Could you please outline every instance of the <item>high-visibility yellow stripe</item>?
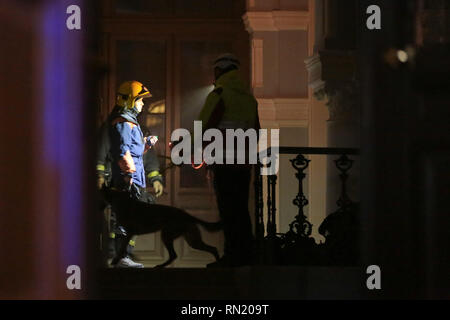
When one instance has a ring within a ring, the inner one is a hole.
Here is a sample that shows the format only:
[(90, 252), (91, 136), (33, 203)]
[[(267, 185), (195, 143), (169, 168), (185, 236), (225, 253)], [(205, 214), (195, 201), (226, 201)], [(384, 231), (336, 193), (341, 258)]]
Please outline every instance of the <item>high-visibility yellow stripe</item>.
[(135, 245), (135, 241), (134, 240), (130, 240), (129, 242), (129, 246), (130, 245), (134, 247)]
[(99, 163), (96, 167), (97, 171), (105, 171), (105, 166), (100, 164)]
[(109, 234), (109, 237), (112, 239), (116, 238), (115, 237), (115, 232), (114, 234), (113, 232)]
[(148, 178), (152, 178), (156, 176), (160, 176), (160, 175), (159, 171), (154, 171), (150, 172), (147, 176)]

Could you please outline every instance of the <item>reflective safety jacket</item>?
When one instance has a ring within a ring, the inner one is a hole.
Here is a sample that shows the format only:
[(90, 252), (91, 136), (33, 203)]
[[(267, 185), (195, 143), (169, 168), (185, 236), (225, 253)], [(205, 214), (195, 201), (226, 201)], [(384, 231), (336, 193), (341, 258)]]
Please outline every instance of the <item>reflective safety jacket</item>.
[[(215, 84), (215, 88), (207, 97), (198, 119), (202, 121), (203, 131), (214, 127), (225, 133), (226, 129), (242, 129), (245, 131), (252, 128), (258, 131), (260, 127), (257, 101), (244, 83), (240, 78), (237, 70), (232, 70), (219, 77)], [(234, 150), (226, 150), (226, 140), (224, 135), (223, 143), (224, 149), (224, 155), (230, 152), (234, 152), (234, 157), (236, 160), (236, 144)], [(246, 154), (248, 157), (248, 143), (246, 146)]]
[(202, 121), (202, 125), (204, 130), (211, 128), (226, 129), (228, 128), (233, 129), (241, 128), (245, 130), (250, 128), (259, 129), (259, 122), (257, 106), (257, 102), (244, 83), (240, 78), (237, 70), (233, 70), (224, 74), (216, 81), (214, 90), (208, 95), (205, 103), (199, 115), (198, 119)]

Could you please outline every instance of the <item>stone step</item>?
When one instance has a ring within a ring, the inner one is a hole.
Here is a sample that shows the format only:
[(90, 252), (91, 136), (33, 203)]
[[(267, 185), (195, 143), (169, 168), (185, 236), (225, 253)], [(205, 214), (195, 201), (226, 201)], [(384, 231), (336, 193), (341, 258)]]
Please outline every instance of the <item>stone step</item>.
[(99, 271), (98, 278), (98, 284), (100, 296), (107, 299), (168, 299), (172, 300), (195, 299), (225, 299), (229, 300), (246, 299), (260, 299), (281, 300), (300, 299), (363, 299), (367, 291), (365, 269), (357, 267), (287, 267), (265, 266), (254, 266), (252, 267), (205, 269), (198, 268), (136, 269), (104, 269)]

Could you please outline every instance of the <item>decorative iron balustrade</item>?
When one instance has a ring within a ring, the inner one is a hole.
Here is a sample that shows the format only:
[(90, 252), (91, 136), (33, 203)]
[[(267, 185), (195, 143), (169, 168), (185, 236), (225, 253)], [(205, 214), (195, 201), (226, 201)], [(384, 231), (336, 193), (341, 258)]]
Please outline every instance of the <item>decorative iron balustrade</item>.
[[(347, 183), (349, 176), (349, 170), (352, 168), (354, 161), (348, 157), (359, 155), (359, 150), (351, 148), (323, 148), (301, 147), (279, 147), (279, 154), (297, 155), (289, 161), (296, 171), (295, 177), (298, 181), (298, 192), (293, 201), (294, 205), (298, 207), (298, 213), (289, 226), (289, 230), (285, 233), (276, 233), (276, 220), (277, 209), (276, 198), (276, 191), (277, 175), (267, 175), (267, 190), (266, 194), (267, 214), (267, 224), (264, 224), (263, 176), (260, 175), (260, 165), (255, 167), (255, 231), (257, 264), (278, 265), (357, 265), (359, 258), (359, 221), (358, 217), (359, 205), (351, 200), (347, 193)], [(340, 173), (341, 185), (341, 192), (337, 203), (338, 209), (326, 217), (319, 228), (319, 233), (326, 238), (325, 243), (317, 244), (311, 236), (313, 226), (308, 220), (303, 209), (309, 204), (303, 189), (303, 181), (306, 177), (305, 171), (308, 167), (311, 160), (305, 158), (306, 154), (321, 155), (335, 155), (340, 156), (333, 161)], [(267, 151), (270, 156), (270, 147)]]

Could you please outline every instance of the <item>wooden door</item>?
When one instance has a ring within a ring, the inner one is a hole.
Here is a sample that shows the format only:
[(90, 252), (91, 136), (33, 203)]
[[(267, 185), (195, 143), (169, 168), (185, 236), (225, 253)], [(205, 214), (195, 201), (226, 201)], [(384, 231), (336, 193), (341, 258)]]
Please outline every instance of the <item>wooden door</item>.
[[(158, 36), (152, 34), (144, 35), (118, 34), (109, 36), (106, 49), (110, 70), (106, 82), (106, 98), (102, 99), (108, 102), (108, 110), (112, 109), (115, 96), (115, 91), (121, 82), (134, 79), (142, 82), (148, 87), (153, 96), (145, 101), (144, 110), (140, 116), (142, 125), (154, 135), (158, 135), (159, 139), (156, 147), (165, 181), (164, 195), (158, 199), (158, 203), (182, 208), (200, 219), (212, 222), (219, 220), (211, 179), (207, 179), (207, 170), (203, 168), (196, 170), (189, 165), (166, 169), (170, 163), (170, 150), (168, 146), (172, 132), (177, 128), (193, 129), (193, 124), (208, 94), (213, 88), (214, 79), (212, 65), (215, 57), (224, 52), (238, 52), (242, 46), (232, 34), (219, 34), (198, 36), (173, 34)], [(169, 256), (160, 238), (160, 233), (137, 237), (135, 252), (141, 262), (150, 267), (164, 262)], [(175, 249), (179, 257), (170, 267), (203, 267), (214, 260), (211, 254), (191, 249), (183, 239), (178, 239), (175, 244)], [(213, 233), (207, 231), (200, 227), (205, 242), (218, 248), (221, 255), (223, 251), (223, 235), (221, 231)], [(149, 191), (153, 191), (150, 185)]]

